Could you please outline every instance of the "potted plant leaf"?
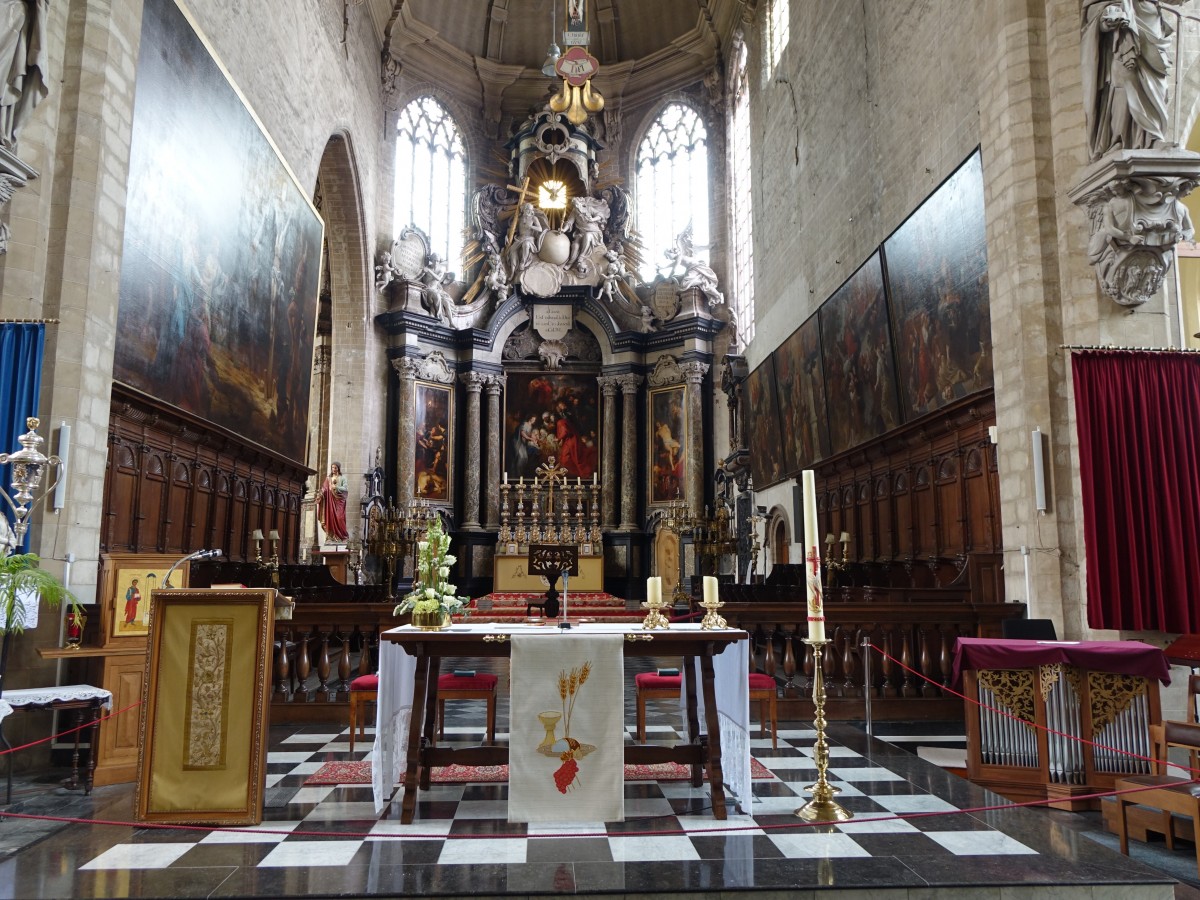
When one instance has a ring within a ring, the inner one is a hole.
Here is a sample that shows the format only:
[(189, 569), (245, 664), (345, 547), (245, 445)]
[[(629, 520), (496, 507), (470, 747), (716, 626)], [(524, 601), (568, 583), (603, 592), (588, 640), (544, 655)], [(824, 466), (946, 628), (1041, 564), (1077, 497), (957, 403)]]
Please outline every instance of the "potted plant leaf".
[(28, 605), (45, 601), (49, 607), (55, 608), (65, 601), (69, 604), (69, 632), (73, 631), (81, 639), (85, 616), (77, 598), (50, 572), (40, 567), (40, 557), (32, 553), (0, 556), (0, 630), (3, 634), (3, 642), (0, 648), (0, 692), (3, 688), (3, 681), (12, 637), (23, 632), (29, 620)]
[(457, 587), (447, 581), (456, 558), (449, 554), (450, 536), (443, 531), (440, 518), (434, 517), (428, 526), (425, 540), (418, 542), (418, 572), (412, 590), (394, 610), (395, 616), (412, 611), (412, 625), (428, 630), (439, 630), (448, 627), (451, 615), (464, 613), (470, 598), (456, 595)]

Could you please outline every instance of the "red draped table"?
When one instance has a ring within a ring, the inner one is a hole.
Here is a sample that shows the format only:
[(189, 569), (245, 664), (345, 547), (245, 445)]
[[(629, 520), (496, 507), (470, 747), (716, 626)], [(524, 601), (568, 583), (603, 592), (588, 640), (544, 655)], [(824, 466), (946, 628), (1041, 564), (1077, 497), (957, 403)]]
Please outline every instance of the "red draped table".
[(1095, 803), (1074, 798), (1111, 789), (1116, 778), (1150, 772), (1149, 724), (1160, 721), (1158, 683), (1169, 683), (1169, 667), (1164, 651), (1140, 642), (1061, 642), (959, 638), (952, 676), (964, 693), (968, 748), (968, 775), (971, 780), (1014, 800), (1051, 799), (1061, 808), (1095, 807)]

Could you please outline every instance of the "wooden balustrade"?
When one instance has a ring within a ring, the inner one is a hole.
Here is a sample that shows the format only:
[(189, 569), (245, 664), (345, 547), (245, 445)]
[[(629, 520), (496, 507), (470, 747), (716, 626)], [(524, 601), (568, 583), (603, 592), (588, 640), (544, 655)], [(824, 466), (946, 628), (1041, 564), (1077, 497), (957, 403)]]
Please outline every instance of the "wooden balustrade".
[[(1002, 620), (1024, 615), (1024, 604), (905, 603), (901, 604), (847, 603), (826, 603), (826, 627), (829, 640), (822, 665), (828, 699), (827, 718), (864, 719), (866, 695), (870, 691), (873, 717), (894, 720), (955, 719), (963, 717), (962, 699), (945, 691), (950, 685), (955, 643), (960, 636), (1000, 637)], [(781, 694), (780, 718), (803, 721), (812, 717), (811, 690), (815, 662), (811, 646), (803, 642), (807, 635), (805, 607), (799, 599), (788, 602), (727, 603), (721, 611), (731, 626), (746, 629), (752, 636), (754, 667), (777, 678)], [(869, 638), (873, 647), (870, 660), (864, 659), (863, 638)]]

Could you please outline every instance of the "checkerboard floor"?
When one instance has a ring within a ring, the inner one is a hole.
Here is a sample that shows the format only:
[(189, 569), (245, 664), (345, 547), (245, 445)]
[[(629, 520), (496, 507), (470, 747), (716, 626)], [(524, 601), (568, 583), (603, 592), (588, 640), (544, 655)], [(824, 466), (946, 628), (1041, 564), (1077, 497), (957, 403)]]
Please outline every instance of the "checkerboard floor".
[[(1037, 885), (1058, 885), (1056, 895), (1092, 896), (1092, 885), (1121, 885), (1122, 899), (1173, 896), (1168, 878), (1080, 837), (1070, 814), (1027, 810), (961, 812), (1003, 801), (849, 725), (831, 725), (829, 778), (854, 820), (836, 825), (804, 826), (792, 815), (816, 778), (812, 729), (781, 724), (777, 749), (755, 729), (751, 751), (773, 777), (754, 781), (751, 815), (732, 809), (724, 823), (711, 818), (709, 790), (681, 782), (626, 782), (626, 822), (586, 822), (550, 828), (506, 822), (506, 784), (436, 784), (420, 796), (414, 824), (399, 824), (400, 791), (393, 797), (392, 818), (377, 819), (369, 785), (304, 786), (305, 779), (327, 762), (366, 759), (372, 735), (351, 754), (347, 729), (315, 726), (273, 727), (268, 757), (265, 820), (260, 827), (235, 831), (172, 830), (122, 826), (74, 826), (24, 851), (7, 864), (14, 877), (12, 896), (142, 896), (503, 895), (775, 890), (787, 895), (797, 887), (856, 888), (942, 888), (958, 897), (970, 886)], [(468, 746), (482, 739), (483, 702), (447, 703), (446, 740)], [(649, 705), (649, 741), (678, 741), (678, 710), (662, 702)], [(96, 817), (128, 819), (132, 792), (126, 787)], [(500, 741), (507, 718), (506, 699), (499, 704)], [(635, 711), (630, 697), (626, 719), (631, 732)]]

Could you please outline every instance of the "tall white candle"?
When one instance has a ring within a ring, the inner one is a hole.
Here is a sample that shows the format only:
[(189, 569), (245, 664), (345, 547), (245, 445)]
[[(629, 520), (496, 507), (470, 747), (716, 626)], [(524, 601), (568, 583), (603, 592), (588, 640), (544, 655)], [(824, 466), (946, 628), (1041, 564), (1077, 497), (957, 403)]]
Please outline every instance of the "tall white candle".
[(651, 604), (661, 602), (662, 592), (660, 576), (652, 576), (647, 578), (647, 602)]
[(715, 576), (707, 575), (703, 577), (703, 601), (706, 603), (714, 603), (718, 602), (718, 582)]
[(825, 641), (825, 623), (823, 611), (823, 600), (820, 576), (820, 561), (819, 538), (815, 483), (815, 473), (811, 470), (804, 470), (802, 476), (804, 499), (804, 552), (808, 609), (807, 614), (809, 641)]
[(503, 473), (503, 484), (507, 485), (508, 483), (508, 477), (506, 469)]

